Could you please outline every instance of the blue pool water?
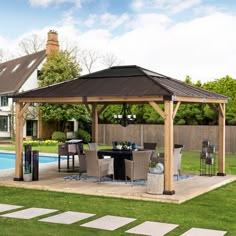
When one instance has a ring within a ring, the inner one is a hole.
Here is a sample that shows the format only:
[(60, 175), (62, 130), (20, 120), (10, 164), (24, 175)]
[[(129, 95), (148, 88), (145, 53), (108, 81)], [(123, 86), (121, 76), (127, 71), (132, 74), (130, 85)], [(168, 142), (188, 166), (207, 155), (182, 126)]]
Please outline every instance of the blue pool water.
[[(0, 170), (8, 169), (13, 168), (15, 168), (15, 154), (9, 153), (1, 153), (0, 151)], [(47, 156), (39, 156), (39, 163), (45, 163), (56, 162), (58, 159), (59, 158)]]

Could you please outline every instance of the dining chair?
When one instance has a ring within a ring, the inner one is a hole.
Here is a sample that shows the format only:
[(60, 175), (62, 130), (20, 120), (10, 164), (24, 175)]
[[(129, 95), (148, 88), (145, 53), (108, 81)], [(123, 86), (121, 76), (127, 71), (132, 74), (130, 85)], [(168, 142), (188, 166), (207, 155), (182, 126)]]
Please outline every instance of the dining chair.
[(93, 150), (85, 150), (86, 162), (86, 168), (87, 176), (97, 177), (100, 183), (102, 177), (110, 175), (112, 175), (114, 181), (114, 160), (113, 158), (105, 159), (99, 159), (97, 155), (97, 151)]
[[(69, 163), (70, 159), (72, 159), (72, 167), (74, 171), (74, 157), (75, 153), (74, 152), (70, 152), (68, 143), (62, 143), (64, 144), (59, 144), (58, 147), (58, 170), (60, 173), (61, 167), (61, 158), (62, 156), (66, 156), (67, 158), (67, 170), (69, 170)], [(71, 158), (70, 157), (71, 155)]]
[(144, 150), (152, 150), (151, 160), (154, 161), (156, 160), (157, 156), (156, 150), (157, 148), (157, 143), (148, 142), (144, 142), (143, 144)]
[(129, 177), (131, 181), (131, 185), (133, 186), (133, 181), (136, 180), (147, 180), (147, 176), (149, 169), (150, 157), (151, 159), (152, 151), (150, 150), (146, 150), (148, 151), (134, 151), (132, 152), (133, 160), (129, 160), (125, 159), (125, 179), (127, 184), (127, 177)]
[(182, 154), (182, 148), (180, 147), (176, 148), (174, 148), (173, 157), (174, 161), (173, 166), (173, 175), (176, 176), (177, 176), (177, 180), (179, 180), (180, 172), (181, 168)]
[(89, 143), (88, 144), (89, 150), (92, 150), (97, 151), (98, 149), (97, 143), (93, 142)]

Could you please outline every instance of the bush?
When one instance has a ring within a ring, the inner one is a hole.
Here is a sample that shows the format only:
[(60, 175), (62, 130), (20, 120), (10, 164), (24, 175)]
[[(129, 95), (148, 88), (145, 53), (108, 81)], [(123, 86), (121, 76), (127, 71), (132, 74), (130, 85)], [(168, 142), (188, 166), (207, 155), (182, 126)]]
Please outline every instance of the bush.
[(76, 132), (75, 133), (77, 138), (84, 140), (83, 141), (83, 143), (86, 143), (90, 142), (91, 138), (91, 136), (87, 131), (80, 129)]
[(58, 140), (56, 141), (64, 142), (66, 140), (66, 136), (65, 133), (59, 131), (55, 131), (54, 133), (53, 131), (52, 138), (54, 140)]

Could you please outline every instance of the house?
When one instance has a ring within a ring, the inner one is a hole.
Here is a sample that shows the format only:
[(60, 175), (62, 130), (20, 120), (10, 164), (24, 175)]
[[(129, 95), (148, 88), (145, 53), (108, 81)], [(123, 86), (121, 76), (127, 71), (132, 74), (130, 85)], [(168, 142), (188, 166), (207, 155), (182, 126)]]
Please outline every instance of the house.
[[(4, 62), (0, 64), (0, 138), (14, 138), (14, 116), (15, 112), (13, 100), (9, 96), (17, 92), (21, 92), (36, 88), (38, 87), (38, 78), (39, 72), (45, 62), (47, 57), (51, 52), (55, 50), (59, 50), (58, 33), (52, 30), (48, 32), (48, 37), (46, 47), (46, 49), (35, 53), (24, 56), (8, 61)], [(38, 117), (38, 111), (34, 106), (30, 106), (26, 114), (23, 131), (23, 136), (27, 137), (25, 136), (38, 137), (43, 135), (39, 133), (39, 128), (42, 127), (41, 121)]]

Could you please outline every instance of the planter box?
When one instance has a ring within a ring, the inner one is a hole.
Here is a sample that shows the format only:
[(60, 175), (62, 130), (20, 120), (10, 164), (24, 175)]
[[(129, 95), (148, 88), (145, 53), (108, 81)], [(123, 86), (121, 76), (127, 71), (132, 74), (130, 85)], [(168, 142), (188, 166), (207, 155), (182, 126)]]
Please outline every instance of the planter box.
[(23, 177), (24, 181), (27, 182), (31, 182), (32, 180), (32, 173), (28, 174), (24, 174)]

